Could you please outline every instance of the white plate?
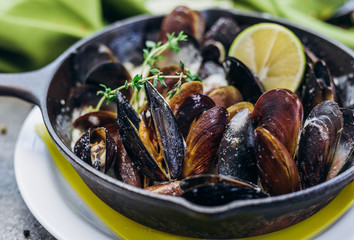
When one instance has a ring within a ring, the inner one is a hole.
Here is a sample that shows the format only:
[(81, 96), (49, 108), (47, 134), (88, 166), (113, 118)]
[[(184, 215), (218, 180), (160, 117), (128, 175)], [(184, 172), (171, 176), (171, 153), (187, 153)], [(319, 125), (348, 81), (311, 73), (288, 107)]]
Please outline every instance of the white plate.
[[(83, 201), (69, 185), (55, 166), (47, 150), (45, 145), (35, 132), (35, 125), (42, 122), (42, 117), (39, 110), (36, 106), (31, 112), (25, 121), (20, 132), (15, 151), (15, 170), (16, 178), (20, 191), (25, 202), (30, 210), (40, 223), (54, 236), (59, 239), (69, 240), (84, 239), (88, 240), (95, 239), (105, 240), (108, 239), (118, 239), (108, 229), (98, 217), (88, 207)], [(354, 232), (353, 228), (354, 216), (354, 209), (353, 207), (340, 218), (340, 219), (324, 232), (315, 238), (317, 240), (331, 240), (335, 239), (348, 240), (354, 240)]]
[(85, 240), (96, 239), (104, 240), (113, 239), (117, 239), (105, 226), (102, 222), (88, 206), (83, 201), (70, 186), (57, 169), (52, 160), (47, 150), (45, 145), (35, 132), (35, 125), (42, 122), (42, 117), (39, 108), (35, 107), (30, 113), (26, 119), (21, 129), (15, 150), (14, 161), (15, 173), (18, 186), (21, 194), (25, 202), (29, 209), (40, 223), (56, 238), (66, 240), (87, 239)]

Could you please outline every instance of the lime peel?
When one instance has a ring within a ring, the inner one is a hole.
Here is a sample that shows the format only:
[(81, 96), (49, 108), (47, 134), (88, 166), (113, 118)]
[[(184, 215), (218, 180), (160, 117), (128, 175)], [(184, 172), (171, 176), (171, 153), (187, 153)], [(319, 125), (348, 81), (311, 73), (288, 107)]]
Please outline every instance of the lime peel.
[(265, 90), (268, 90), (276, 88), (286, 88), (294, 92), (296, 91), (300, 84), (304, 73), (306, 61), (304, 49), (302, 44), (298, 37), (289, 29), (281, 25), (273, 23), (260, 23), (251, 26), (242, 31), (235, 39), (232, 44), (229, 51), (229, 56), (235, 57), (241, 61), (256, 75), (257, 75), (264, 86)]

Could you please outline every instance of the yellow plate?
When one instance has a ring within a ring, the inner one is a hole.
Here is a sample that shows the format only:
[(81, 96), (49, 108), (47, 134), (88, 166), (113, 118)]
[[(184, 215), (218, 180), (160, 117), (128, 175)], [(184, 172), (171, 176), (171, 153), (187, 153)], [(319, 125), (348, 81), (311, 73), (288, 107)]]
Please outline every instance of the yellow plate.
[[(127, 218), (115, 211), (98, 198), (88, 187), (81, 178), (76, 171), (55, 146), (46, 130), (44, 124), (40, 124), (36, 126), (36, 131), (45, 143), (50, 153), (55, 164), (64, 177), (76, 192), (107, 226), (113, 232), (118, 236), (126, 240), (137, 239), (172, 240), (198, 240), (195, 238), (183, 237), (155, 230), (137, 223)], [(315, 236), (328, 227), (347, 210), (354, 202), (354, 180), (341, 191), (341, 192), (333, 201), (317, 213), (309, 218), (293, 226), (276, 232), (260, 236), (248, 238), (242, 238), (242, 240), (284, 240), (282, 239), (292, 240), (307, 239)]]

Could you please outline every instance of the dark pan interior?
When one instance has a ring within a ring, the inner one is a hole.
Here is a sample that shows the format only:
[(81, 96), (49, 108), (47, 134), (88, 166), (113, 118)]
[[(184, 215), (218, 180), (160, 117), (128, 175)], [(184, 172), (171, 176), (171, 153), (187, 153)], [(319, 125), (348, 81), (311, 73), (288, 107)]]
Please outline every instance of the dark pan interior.
[[(63, 104), (68, 95), (70, 90), (75, 84), (72, 69), (72, 57), (77, 49), (93, 42), (102, 42), (112, 49), (115, 55), (122, 61), (130, 61), (137, 64), (142, 62), (142, 50), (147, 39), (154, 41), (163, 17), (155, 17), (143, 16), (112, 25), (93, 36), (79, 42), (65, 52), (62, 56), (62, 63), (54, 74), (49, 88), (46, 105), (43, 115), (51, 135), (58, 147), (78, 172), (94, 193), (115, 210), (133, 220), (156, 229), (180, 235), (205, 238), (230, 238), (254, 236), (271, 232), (293, 225), (312, 215), (334, 198), (346, 184), (354, 178), (354, 167), (337, 177), (325, 183), (303, 191), (267, 199), (252, 200), (233, 202), (223, 206), (209, 208), (197, 206), (182, 199), (155, 194), (129, 186), (97, 171), (85, 164), (72, 153), (69, 148), (70, 137), (67, 133), (70, 126)], [(278, 22), (290, 28), (302, 41), (309, 48), (317, 55), (325, 60), (334, 76), (340, 84), (339, 89), (342, 102), (347, 106), (354, 106), (354, 97), (347, 89), (354, 89), (354, 55), (349, 49), (331, 40), (315, 35), (309, 30), (298, 28), (279, 19), (264, 18), (260, 15), (252, 15), (215, 9), (202, 12), (207, 19), (207, 29), (221, 16), (233, 17), (243, 28), (259, 22)]]

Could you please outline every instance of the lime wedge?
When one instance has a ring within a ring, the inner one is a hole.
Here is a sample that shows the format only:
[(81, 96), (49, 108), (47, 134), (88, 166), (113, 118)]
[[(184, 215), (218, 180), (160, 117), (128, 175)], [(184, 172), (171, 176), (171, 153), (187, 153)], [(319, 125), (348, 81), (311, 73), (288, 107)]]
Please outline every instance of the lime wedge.
[(274, 23), (260, 23), (251, 26), (242, 31), (235, 39), (232, 44), (229, 51), (229, 55), (238, 59), (244, 63), (252, 72), (258, 76), (263, 85), (266, 90), (277, 88), (285, 88), (295, 92), (298, 87), (299, 86), (303, 76), (306, 62), (304, 50), (301, 42), (295, 34), (285, 27)]

